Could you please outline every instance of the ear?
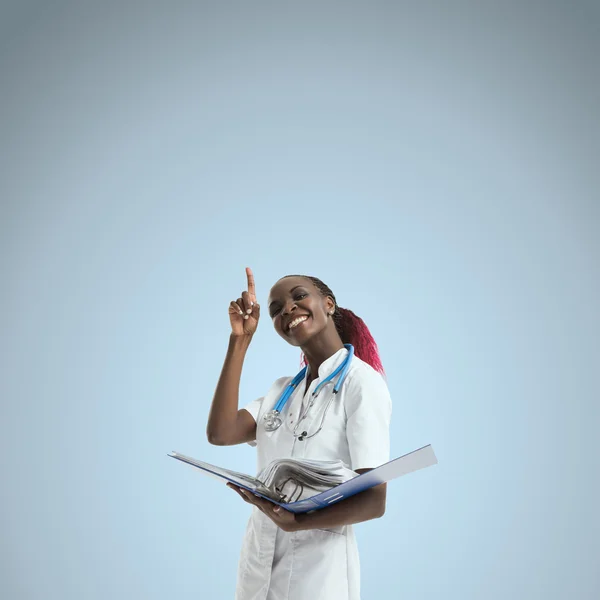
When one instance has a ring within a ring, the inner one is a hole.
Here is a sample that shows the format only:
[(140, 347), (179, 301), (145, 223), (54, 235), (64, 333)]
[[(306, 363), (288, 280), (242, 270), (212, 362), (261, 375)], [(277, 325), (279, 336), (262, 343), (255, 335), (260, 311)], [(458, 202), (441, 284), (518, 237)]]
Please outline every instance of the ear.
[(333, 311), (335, 310), (335, 303), (331, 297), (327, 295), (326, 300), (326, 311), (328, 315)]

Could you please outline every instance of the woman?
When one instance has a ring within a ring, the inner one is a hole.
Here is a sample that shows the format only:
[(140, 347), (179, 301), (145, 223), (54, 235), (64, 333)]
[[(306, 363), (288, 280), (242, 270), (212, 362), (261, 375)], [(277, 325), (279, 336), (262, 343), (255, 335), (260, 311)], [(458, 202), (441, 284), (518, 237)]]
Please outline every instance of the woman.
[[(359, 474), (389, 461), (389, 432), (391, 401), (375, 343), (363, 321), (350, 311), (339, 307), (331, 290), (318, 279), (304, 276), (288, 276), (278, 280), (269, 293), (269, 312), (277, 333), (290, 344), (301, 348), (308, 368), (304, 380), (297, 386), (281, 413), (283, 424), (272, 432), (265, 428), (264, 415), (271, 411), (292, 378), (286, 377), (277, 380), (265, 396), (238, 410), (238, 392), (244, 358), (258, 324), (260, 314), (252, 271), (246, 268), (248, 289), (228, 307), (232, 330), (228, 350), (209, 414), (207, 432), (209, 442), (218, 445), (250, 444), (257, 447), (259, 471), (276, 458), (288, 457), (321, 460), (341, 460)], [(382, 484), (315, 512), (296, 515), (229, 483), (246, 502), (254, 506), (247, 528), (239, 564), (236, 600), (360, 600), (359, 558), (352, 525), (382, 516), (385, 511), (386, 485)], [(353, 344), (355, 351), (345, 381), (325, 413), (334, 385), (327, 383), (303, 419), (316, 386), (342, 363), (348, 354), (345, 343)]]

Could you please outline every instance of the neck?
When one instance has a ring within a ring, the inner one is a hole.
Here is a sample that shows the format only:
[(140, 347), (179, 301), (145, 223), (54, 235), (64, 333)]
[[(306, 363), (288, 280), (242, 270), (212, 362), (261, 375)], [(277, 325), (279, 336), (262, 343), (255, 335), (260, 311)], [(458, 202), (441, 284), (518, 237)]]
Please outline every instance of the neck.
[(306, 358), (307, 363), (309, 366), (311, 380), (318, 376), (318, 370), (322, 363), (344, 347), (343, 343), (336, 331), (334, 336), (325, 336), (320, 339), (312, 339), (302, 350)]

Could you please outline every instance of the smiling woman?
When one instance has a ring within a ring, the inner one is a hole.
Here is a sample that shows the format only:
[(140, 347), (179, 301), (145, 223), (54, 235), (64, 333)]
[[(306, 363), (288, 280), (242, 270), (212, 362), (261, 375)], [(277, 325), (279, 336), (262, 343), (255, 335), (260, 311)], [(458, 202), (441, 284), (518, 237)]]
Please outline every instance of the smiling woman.
[[(307, 279), (323, 298), (331, 298), (334, 307), (329, 312), (342, 343), (350, 343), (354, 346), (356, 355), (369, 364), (380, 373), (384, 373), (376, 343), (363, 320), (348, 309), (339, 307), (334, 294), (328, 286), (316, 277), (297, 275), (291, 275), (281, 279), (278, 283), (291, 280), (305, 280), (304, 285), (300, 284), (291, 289), (289, 293), (294, 295), (295, 299), (301, 304), (304, 298), (310, 298), (310, 292), (306, 291)], [(269, 308), (272, 319), (276, 316), (275, 312), (279, 310), (277, 300), (273, 300)], [(308, 315), (296, 318), (309, 319)], [(295, 322), (291, 322), (288, 327), (293, 327)]]
[[(228, 307), (232, 330), (227, 354), (208, 417), (207, 437), (215, 445), (232, 445), (246, 442), (257, 448), (259, 470), (276, 458), (305, 458), (319, 460), (341, 460), (359, 474), (389, 461), (391, 402), (376, 344), (364, 322), (351, 311), (339, 307), (332, 291), (318, 278), (298, 275), (287, 276), (277, 281), (270, 291), (268, 308), (275, 330), (287, 343), (301, 348), (306, 366), (297, 376), (278, 379), (264, 396), (239, 409), (239, 386), (243, 362), (260, 317), (252, 271), (247, 269), (248, 288)], [(232, 485), (233, 489), (254, 508), (248, 524), (239, 563), (236, 600), (317, 600), (321, 599), (360, 600), (360, 572), (358, 551), (352, 525), (382, 516), (385, 512), (386, 486), (382, 484), (321, 510), (301, 515), (296, 515)], [(264, 426), (273, 422), (273, 411), (277, 405), (277, 427)]]

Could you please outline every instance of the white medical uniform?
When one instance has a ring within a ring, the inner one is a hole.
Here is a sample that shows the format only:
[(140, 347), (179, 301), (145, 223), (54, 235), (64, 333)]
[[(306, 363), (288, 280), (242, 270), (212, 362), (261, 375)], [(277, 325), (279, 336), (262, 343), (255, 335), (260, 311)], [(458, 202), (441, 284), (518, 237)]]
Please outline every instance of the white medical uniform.
[[(321, 432), (300, 442), (292, 433), (303, 408), (316, 386), (343, 362), (348, 352), (344, 347), (321, 364), (318, 375), (306, 391), (306, 379), (296, 388), (282, 412), (283, 424), (273, 432), (265, 431), (263, 415), (272, 410), (292, 377), (278, 378), (267, 394), (244, 407), (257, 421), (256, 441), (250, 444), (257, 447), (257, 473), (274, 459), (287, 457), (323, 460), (340, 460), (353, 469), (374, 468), (390, 460), (389, 428), (392, 408), (390, 395), (384, 378), (368, 364), (354, 356), (345, 381), (329, 408)], [(349, 525), (335, 528), (285, 532), (254, 506), (247, 527), (239, 563), (235, 600), (360, 600), (360, 571), (359, 558), (353, 527)], [(321, 390), (307, 417), (297, 429), (297, 435), (306, 430), (310, 435), (317, 430), (335, 383), (327, 383)]]

